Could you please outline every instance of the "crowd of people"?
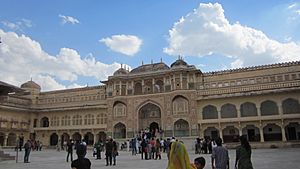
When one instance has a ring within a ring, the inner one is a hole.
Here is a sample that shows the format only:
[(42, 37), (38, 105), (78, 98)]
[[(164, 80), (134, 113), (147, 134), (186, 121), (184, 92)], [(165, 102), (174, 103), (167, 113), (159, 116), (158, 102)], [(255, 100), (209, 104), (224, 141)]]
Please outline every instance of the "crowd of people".
[[(157, 160), (162, 158), (161, 154), (166, 152), (168, 159), (168, 164), (167, 169), (203, 169), (206, 163), (205, 158), (200, 156), (194, 159), (192, 163), (190, 161), (189, 155), (183, 142), (178, 140), (174, 137), (165, 139), (157, 138), (150, 133), (143, 132), (143, 133), (122, 144), (130, 150), (132, 155), (141, 154), (141, 159), (144, 160), (151, 160), (149, 159)], [(203, 139), (197, 138), (195, 142), (195, 154), (211, 154), (211, 169), (229, 169), (229, 154), (227, 149), (222, 146), (222, 138), (217, 138), (214, 140), (207, 138)], [(67, 162), (71, 161), (71, 169), (91, 169), (91, 161), (85, 157), (87, 152), (87, 145), (84, 140), (78, 141), (73, 141), (72, 139), (67, 141), (66, 145), (64, 147), (67, 152), (66, 160)], [(98, 140), (94, 145), (93, 157), (97, 159), (101, 159), (101, 153), (105, 151), (106, 166), (117, 165), (117, 160), (119, 143), (114, 140), (110, 137), (105, 140)], [(242, 136), (240, 138), (240, 145), (236, 149), (236, 159), (234, 165), (236, 169), (253, 169), (251, 158), (251, 147), (246, 137)], [(41, 150), (38, 145), (42, 145), (40, 141), (35, 142), (28, 140), (24, 145), (19, 143), (17, 148), (21, 150), (25, 148), (24, 163), (29, 163), (29, 155), (31, 150)], [(73, 161), (73, 150), (76, 150), (77, 159)], [(19, 145), (23, 145), (20, 148)]]

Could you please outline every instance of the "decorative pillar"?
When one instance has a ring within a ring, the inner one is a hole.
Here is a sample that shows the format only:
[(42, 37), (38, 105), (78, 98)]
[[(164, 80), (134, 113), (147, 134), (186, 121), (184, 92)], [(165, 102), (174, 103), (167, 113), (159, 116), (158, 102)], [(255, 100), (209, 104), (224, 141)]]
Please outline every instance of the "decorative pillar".
[(152, 93), (155, 93), (155, 80), (156, 79), (152, 78)]
[(176, 90), (176, 77), (174, 73), (173, 78), (173, 90)]
[(285, 142), (287, 141), (286, 137), (284, 124), (282, 120), (281, 129), (282, 137), (282, 141)]
[(223, 137), (223, 133), (222, 128), (220, 122), (219, 125), (219, 136), (224, 142)]
[(119, 94), (121, 97), (122, 93), (122, 81), (120, 81), (119, 84)]
[(218, 114), (218, 118), (220, 121), (221, 117), (221, 111), (219, 107), (217, 108)]
[(260, 107), (257, 107), (257, 110), (258, 116), (261, 116), (261, 111)]
[(142, 94), (144, 94), (144, 79), (142, 79)]
[(8, 145), (8, 133), (5, 133), (4, 138), (4, 147)]
[(183, 81), (182, 77), (182, 73), (180, 73), (180, 89), (183, 89), (182, 82)]
[(260, 142), (264, 142), (264, 138), (263, 127), (261, 124), (259, 129), (260, 131)]

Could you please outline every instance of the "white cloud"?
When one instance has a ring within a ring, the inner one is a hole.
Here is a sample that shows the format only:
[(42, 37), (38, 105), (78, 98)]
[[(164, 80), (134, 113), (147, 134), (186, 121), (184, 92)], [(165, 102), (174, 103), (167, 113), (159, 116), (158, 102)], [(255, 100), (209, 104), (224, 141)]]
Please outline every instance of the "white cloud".
[[(100, 80), (106, 79), (108, 75), (112, 75), (114, 71), (120, 67), (118, 63), (109, 64), (105, 64), (98, 61), (91, 55), (84, 58), (81, 57), (76, 50), (67, 48), (61, 48), (59, 53), (55, 56), (50, 55), (44, 51), (39, 43), (24, 35), (19, 35), (13, 32), (5, 32), (0, 29), (0, 35), (2, 42), (0, 45), (0, 80), (19, 86), (31, 78), (42, 86), (42, 90), (46, 90), (63, 89), (73, 87), (79, 87), (76, 82), (80, 76), (91, 77)], [(73, 83), (72, 85), (68, 86), (59, 83), (59, 80), (67, 81)]]
[(72, 24), (79, 24), (80, 23), (79, 20), (76, 19), (76, 18), (69, 16), (61, 15), (60, 13), (59, 17), (63, 20), (61, 20), (63, 24), (69, 23)]
[(298, 3), (294, 3), (290, 5), (289, 4), (288, 9), (294, 8), (297, 4)]
[(294, 11), (299, 15), (300, 15), (300, 9), (298, 10)]
[(121, 53), (127, 55), (132, 56), (136, 54), (139, 51), (142, 44), (142, 40), (135, 36), (131, 35), (114, 35), (110, 38), (104, 38), (98, 41), (101, 42), (102, 42), (113, 51)]
[(18, 21), (15, 23), (8, 21), (2, 21), (1, 23), (6, 27), (12, 30), (16, 31), (20, 31), (22, 32), (24, 28), (28, 28), (32, 27), (32, 22), (30, 20), (26, 19), (22, 18), (24, 19), (22, 19), (19, 21)]
[(242, 25), (238, 23), (230, 24), (228, 20), (225, 18), (224, 11), (221, 5), (217, 3), (213, 4), (209, 3), (207, 4), (200, 4), (198, 8), (184, 17), (174, 24), (173, 28), (169, 32), (169, 47), (164, 48), (164, 52), (170, 55), (202, 56), (213, 54), (211, 53), (219, 54), (234, 58), (236, 60), (230, 65), (233, 67), (237, 67), (280, 62), (290, 61), (299, 59), (300, 45), (294, 42), (283, 43), (270, 39), (261, 31)]

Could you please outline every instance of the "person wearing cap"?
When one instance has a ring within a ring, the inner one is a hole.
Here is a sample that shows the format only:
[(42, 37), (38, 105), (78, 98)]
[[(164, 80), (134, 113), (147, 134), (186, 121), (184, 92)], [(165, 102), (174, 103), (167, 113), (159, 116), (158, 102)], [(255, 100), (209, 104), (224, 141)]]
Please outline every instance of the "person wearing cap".
[(91, 169), (91, 163), (89, 159), (87, 158), (85, 158), (86, 153), (87, 149), (87, 147), (83, 144), (81, 143), (77, 146), (76, 153), (78, 157), (78, 159), (77, 159), (73, 161), (72, 160), (71, 167), (73, 169)]

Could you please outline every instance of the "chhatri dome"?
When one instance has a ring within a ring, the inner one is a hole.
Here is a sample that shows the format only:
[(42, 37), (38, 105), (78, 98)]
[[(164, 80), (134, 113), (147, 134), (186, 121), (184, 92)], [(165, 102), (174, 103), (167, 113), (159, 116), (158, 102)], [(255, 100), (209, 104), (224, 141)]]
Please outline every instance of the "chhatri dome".
[(26, 89), (34, 89), (41, 90), (41, 88), (38, 84), (31, 80), (21, 85), (21, 88)]

